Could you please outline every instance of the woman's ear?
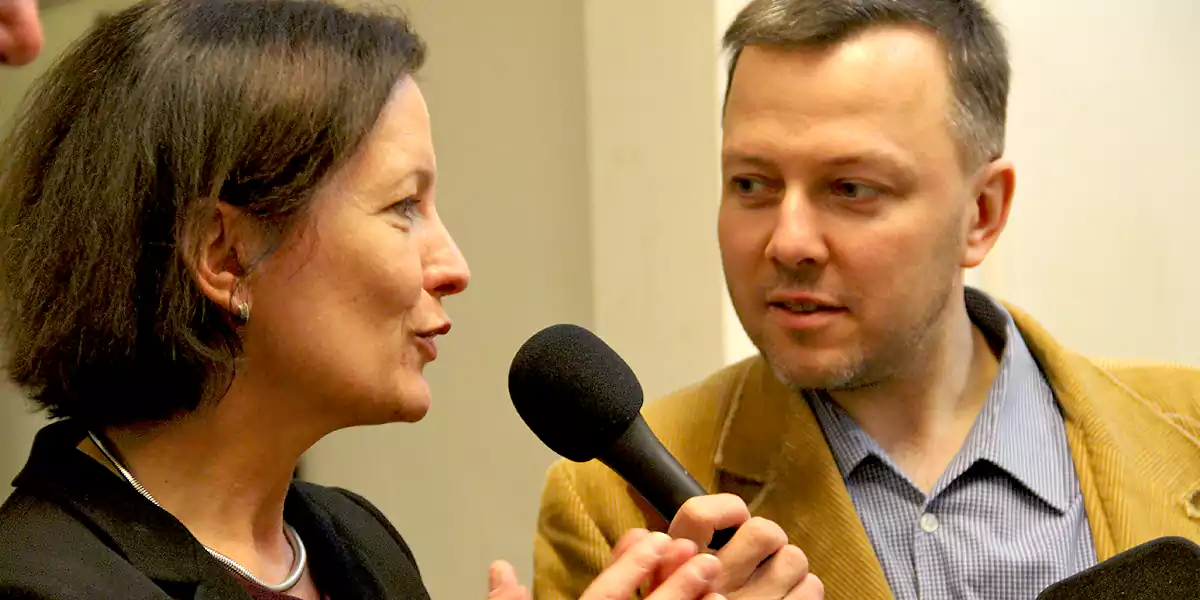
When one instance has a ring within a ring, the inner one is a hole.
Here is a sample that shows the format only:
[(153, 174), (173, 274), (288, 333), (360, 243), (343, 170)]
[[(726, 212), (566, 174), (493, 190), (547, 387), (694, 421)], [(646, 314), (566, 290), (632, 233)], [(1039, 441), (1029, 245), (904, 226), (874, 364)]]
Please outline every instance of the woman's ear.
[(188, 241), (190, 258), (188, 262), (191, 273), (202, 293), (217, 305), (223, 307), (230, 312), (234, 319), (242, 321), (247, 320), (251, 298), (246, 279), (249, 267), (251, 249), (257, 247), (248, 218), (240, 209), (224, 202), (216, 201), (207, 203), (193, 231), (193, 239)]

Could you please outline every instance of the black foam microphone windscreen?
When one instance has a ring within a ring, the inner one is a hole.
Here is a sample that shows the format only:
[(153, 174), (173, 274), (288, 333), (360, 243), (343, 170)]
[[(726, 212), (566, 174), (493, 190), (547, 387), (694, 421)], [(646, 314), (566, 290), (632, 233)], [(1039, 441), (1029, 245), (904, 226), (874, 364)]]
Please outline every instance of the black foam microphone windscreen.
[(596, 458), (626, 431), (639, 416), (644, 399), (640, 383), (628, 364), (605, 343), (585, 328), (563, 324), (546, 328), (531, 337), (516, 354), (510, 367), (508, 384), (511, 398), (519, 415), (542, 442), (562, 456), (576, 462), (584, 462)]
[(1050, 586), (1037, 596), (1038, 600), (1200, 600), (1200, 545), (1181, 537), (1161, 537), (1131, 548), (1071, 577)]
[[(532, 336), (517, 352), (510, 367), (508, 384), (510, 395), (517, 412), (537, 437), (552, 450), (571, 461), (582, 462), (598, 459), (627, 481), (667, 522), (671, 522), (685, 500), (707, 493), (663, 446), (642, 418), (643, 390), (633, 371), (619, 355), (593, 333), (579, 326), (563, 324), (549, 327)], [(709, 547), (721, 548), (732, 536), (736, 529), (724, 529), (715, 533)]]

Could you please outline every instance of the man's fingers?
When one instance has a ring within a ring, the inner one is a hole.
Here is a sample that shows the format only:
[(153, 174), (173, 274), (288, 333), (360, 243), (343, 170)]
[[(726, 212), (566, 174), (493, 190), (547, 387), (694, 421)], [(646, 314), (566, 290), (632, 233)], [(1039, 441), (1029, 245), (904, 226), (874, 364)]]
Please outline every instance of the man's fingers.
[(697, 554), (678, 569), (656, 590), (645, 599), (648, 600), (695, 600), (709, 596), (713, 591), (713, 587), (721, 569), (720, 561), (715, 556), (707, 554)]
[(750, 519), (750, 513), (743, 500), (732, 494), (717, 494), (690, 498), (680, 509), (671, 523), (668, 532), (672, 537), (690, 539), (702, 548), (708, 546), (715, 531), (741, 525)]
[(655, 570), (671, 542), (670, 537), (662, 533), (650, 533), (629, 548), (595, 579), (579, 600), (624, 600), (630, 597)]
[[(772, 556), (788, 547), (787, 535), (780, 526), (772, 521), (759, 517), (755, 517), (746, 522), (717, 554), (724, 566), (724, 576), (717, 589), (726, 592), (743, 587), (757, 572), (771, 576), (772, 580), (784, 578), (795, 571), (797, 559), (802, 563), (798, 566), (807, 572), (807, 559), (798, 548), (791, 546), (792, 552), (786, 552), (784, 557)], [(778, 590), (779, 595), (785, 593), (801, 579), (802, 574)]]

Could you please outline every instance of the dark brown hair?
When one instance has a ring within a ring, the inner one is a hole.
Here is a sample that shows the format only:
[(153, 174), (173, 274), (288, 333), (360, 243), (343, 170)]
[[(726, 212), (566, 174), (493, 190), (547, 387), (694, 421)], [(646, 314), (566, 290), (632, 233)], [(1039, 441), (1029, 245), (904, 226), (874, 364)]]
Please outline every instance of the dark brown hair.
[(201, 293), (186, 265), (198, 248), (182, 244), (211, 213), (218, 199), (250, 214), (272, 245), (280, 243), (300, 220), (315, 187), (351, 155), (373, 125), (397, 83), (423, 66), (424, 44), (401, 15), (348, 9), (318, 0), (148, 0), (104, 18), (37, 82), (17, 117), (0, 176), (0, 301), (8, 374), (54, 416), (77, 418), (97, 427), (155, 421), (185, 413), (224, 393), (240, 348), (236, 323), (227, 307), (217, 306)]
[(870, 27), (887, 24), (920, 26), (937, 36), (945, 49), (953, 93), (953, 113), (950, 118), (966, 166), (972, 167), (1000, 157), (1004, 149), (1007, 102), (1010, 82), (1010, 71), (1005, 40), (998, 24), (979, 0), (753, 0), (738, 15), (724, 34), (724, 45), (732, 54), (729, 69), (730, 86), (742, 50), (748, 46), (803, 47), (826, 47), (844, 40)]

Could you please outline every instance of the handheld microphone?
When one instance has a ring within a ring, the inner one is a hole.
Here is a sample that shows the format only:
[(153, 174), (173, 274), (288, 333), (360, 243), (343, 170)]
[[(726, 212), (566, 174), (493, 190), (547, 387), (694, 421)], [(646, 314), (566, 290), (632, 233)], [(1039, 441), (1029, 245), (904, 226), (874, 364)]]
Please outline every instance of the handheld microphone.
[(1050, 586), (1037, 596), (1037, 600), (1194, 600), (1200, 597), (1200, 546), (1182, 537), (1161, 537), (1131, 548), (1073, 576)]
[[(598, 459), (627, 481), (669, 524), (687, 499), (707, 493), (665, 448), (642, 418), (643, 391), (637, 378), (625, 361), (596, 335), (579, 326), (563, 324), (547, 327), (527, 340), (516, 354), (510, 367), (508, 382), (510, 396), (519, 415), (538, 438), (559, 455), (578, 463)], [(710, 548), (719, 550), (731, 537), (737, 528), (727, 528), (714, 533)]]

